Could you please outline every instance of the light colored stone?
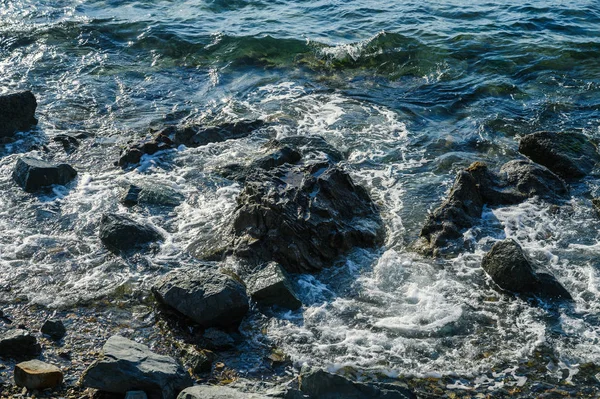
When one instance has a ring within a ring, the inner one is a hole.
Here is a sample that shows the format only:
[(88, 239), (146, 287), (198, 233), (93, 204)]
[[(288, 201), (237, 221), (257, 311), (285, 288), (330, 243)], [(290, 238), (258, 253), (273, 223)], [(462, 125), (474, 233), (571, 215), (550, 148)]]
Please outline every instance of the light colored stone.
[(32, 390), (38, 390), (50, 388), (53, 388), (61, 384), (63, 380), (63, 373), (58, 367), (38, 360), (32, 360), (20, 363), (15, 366), (14, 376), (15, 384), (21, 387), (25, 387)]
[(177, 397), (177, 399), (268, 399), (268, 397), (260, 394), (247, 393), (236, 390), (235, 389), (223, 386), (217, 386), (201, 385), (188, 388), (182, 391)]

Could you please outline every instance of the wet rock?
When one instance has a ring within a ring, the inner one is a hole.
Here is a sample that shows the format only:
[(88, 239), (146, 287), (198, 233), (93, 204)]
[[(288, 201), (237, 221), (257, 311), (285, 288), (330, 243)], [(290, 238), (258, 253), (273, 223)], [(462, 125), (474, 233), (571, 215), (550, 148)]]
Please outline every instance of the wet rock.
[(188, 345), (180, 352), (186, 366), (190, 368), (194, 374), (199, 374), (203, 373), (210, 372), (214, 361), (216, 358), (215, 354), (211, 351), (203, 349), (204, 350), (199, 350), (190, 345)]
[(30, 90), (22, 92), (5, 95), (0, 95), (0, 138), (14, 135), (18, 131), (28, 131), (32, 126), (37, 124), (37, 120), (35, 117), (35, 111), (37, 106), (37, 102), (35, 97)]
[(274, 305), (293, 310), (297, 309), (303, 305), (297, 297), (287, 274), (283, 268), (275, 262), (269, 262), (264, 269), (260, 270), (247, 278), (246, 283), (248, 292), (252, 299), (263, 305)]
[(121, 203), (127, 206), (142, 205), (149, 205), (174, 207), (180, 205), (184, 198), (183, 194), (172, 188), (166, 185), (158, 183), (144, 183), (138, 186), (136, 185), (129, 185), (121, 199)]
[(63, 147), (64, 151), (68, 154), (72, 153), (78, 148), (80, 144), (78, 139), (77, 138), (70, 135), (64, 134), (57, 134), (53, 139), (55, 142), (60, 143)]
[(169, 273), (151, 289), (158, 300), (171, 307), (204, 327), (220, 327), (237, 326), (249, 309), (247, 293), (244, 286), (234, 278), (219, 272), (189, 269)]
[(15, 366), (14, 375), (15, 384), (21, 387), (25, 387), (31, 390), (40, 390), (50, 388), (54, 388), (62, 383), (63, 379), (63, 373), (58, 367), (38, 360), (32, 360), (20, 363)]
[(22, 157), (17, 160), (12, 176), (15, 182), (27, 192), (34, 192), (55, 184), (64, 185), (74, 179), (77, 173), (69, 164), (54, 164), (38, 159), (27, 157)]
[(355, 185), (347, 173), (338, 167), (327, 163), (305, 165), (283, 165), (268, 171), (258, 169), (251, 172), (247, 177), (244, 189), (238, 198), (238, 207), (234, 215), (232, 252), (257, 264), (272, 261), (279, 262), (288, 272), (314, 272), (330, 266), (336, 258), (355, 247), (375, 247), (382, 244), (384, 236), (383, 225), (377, 208), (364, 188)]
[(193, 384), (191, 378), (179, 364), (172, 357), (155, 354), (146, 346), (117, 335), (109, 338), (103, 348), (103, 356), (90, 365), (81, 378), (81, 384), (86, 387), (119, 394), (124, 394), (129, 391), (141, 390), (145, 392), (150, 399), (171, 399), (179, 392)]
[(129, 207), (137, 205), (139, 201), (139, 195), (142, 189), (139, 187), (135, 185), (129, 185), (120, 200), (121, 203), (126, 206)]
[(288, 146), (301, 154), (302, 158), (309, 160), (325, 160), (334, 163), (340, 162), (345, 158), (344, 155), (327, 142), (323, 137), (315, 135), (309, 136), (291, 136), (272, 141), (272, 146)]
[(598, 154), (596, 147), (585, 135), (577, 133), (560, 133), (543, 131), (527, 135), (520, 140), (519, 145), (519, 152), (525, 155), (535, 162), (545, 166), (561, 177), (566, 178), (578, 178), (583, 177), (592, 171), (598, 162), (600, 162), (600, 154)]
[(242, 392), (232, 388), (223, 386), (217, 386), (201, 385), (188, 388), (182, 391), (177, 397), (177, 399), (267, 399), (268, 397), (260, 394), (248, 393)]
[(281, 148), (277, 148), (272, 152), (252, 162), (250, 166), (251, 169), (258, 168), (267, 170), (283, 165), (287, 163), (294, 164), (300, 161), (301, 157), (300, 153), (293, 149), (287, 146), (282, 146)]
[(225, 350), (232, 349), (235, 345), (235, 340), (227, 333), (215, 328), (209, 328), (204, 331), (203, 338), (205, 342), (207, 347), (211, 349), (218, 350)]
[(58, 320), (48, 320), (41, 326), (41, 332), (51, 337), (53, 340), (58, 341), (63, 338), (66, 334), (66, 329), (62, 321)]
[(99, 235), (102, 242), (109, 250), (116, 252), (122, 251), (126, 252), (141, 248), (146, 245), (152, 242), (164, 239), (159, 232), (151, 226), (139, 223), (127, 216), (115, 214), (104, 214), (101, 219), (100, 226), (100, 231)]
[(0, 335), (0, 358), (30, 359), (36, 357), (41, 353), (41, 346), (37, 343), (37, 339), (27, 331), (22, 329), (13, 329), (15, 330), (10, 330)]
[(343, 398), (348, 399), (375, 399), (379, 398), (392, 399), (416, 399), (417, 397), (406, 385), (386, 384), (367, 384), (352, 381), (339, 375), (329, 373), (319, 369), (310, 369), (306, 368), (302, 370), (300, 377), (300, 390), (312, 398), (325, 399)]
[(507, 239), (496, 243), (492, 248), (484, 257), (482, 261), (482, 267), (497, 285), (502, 289), (507, 291), (529, 295), (530, 294), (553, 298), (572, 299), (571, 295), (566, 290), (551, 274), (536, 272), (533, 262), (528, 257), (517, 242), (511, 239)]

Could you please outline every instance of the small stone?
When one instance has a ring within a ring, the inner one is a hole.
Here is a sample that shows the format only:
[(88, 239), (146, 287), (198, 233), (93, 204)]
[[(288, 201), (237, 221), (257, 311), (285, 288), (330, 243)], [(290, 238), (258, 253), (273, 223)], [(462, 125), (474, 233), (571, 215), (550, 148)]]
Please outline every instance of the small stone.
[(37, 339), (27, 331), (22, 329), (15, 329), (7, 332), (0, 336), (0, 357), (7, 358), (18, 358), (16, 359), (26, 358), (30, 359), (37, 356), (41, 353), (41, 346), (37, 343)]
[(38, 360), (32, 360), (20, 363), (15, 366), (14, 377), (16, 386), (25, 387), (31, 390), (40, 390), (49, 388), (53, 388), (61, 384), (63, 380), (63, 373), (58, 367)]
[(28, 157), (22, 157), (17, 160), (12, 176), (15, 182), (27, 192), (34, 192), (52, 185), (65, 185), (75, 178), (77, 172), (69, 164), (53, 164), (39, 159)]
[(212, 369), (212, 364), (216, 357), (212, 351), (206, 350), (196, 350), (193, 346), (189, 345), (182, 350), (181, 355), (183, 358), (186, 365), (192, 370), (194, 374), (198, 374), (208, 372)]
[(59, 143), (62, 144), (63, 148), (67, 154), (69, 154), (75, 151), (79, 146), (79, 141), (77, 138), (70, 135), (64, 134), (59, 134), (53, 138), (54, 141)]
[(124, 205), (129, 207), (137, 205), (139, 200), (139, 195), (142, 189), (140, 187), (133, 185), (129, 185), (124, 194), (121, 198), (121, 203)]
[(231, 349), (235, 346), (235, 342), (233, 338), (228, 334), (218, 329), (214, 328), (207, 328), (204, 333), (203, 338), (208, 341), (207, 346), (212, 349), (221, 350)]
[(100, 231), (99, 235), (102, 242), (108, 249), (115, 252), (124, 251), (125, 252), (140, 248), (154, 241), (160, 240), (164, 237), (155, 229), (148, 225), (139, 223), (127, 216), (118, 214), (103, 214), (100, 224)]
[(289, 280), (289, 277), (283, 268), (276, 262), (269, 262), (266, 267), (249, 277), (246, 282), (248, 292), (254, 301), (264, 305), (274, 305), (293, 310), (297, 309), (303, 305), (297, 297)]
[(184, 389), (177, 397), (177, 399), (267, 399), (271, 396), (267, 396), (260, 394), (242, 392), (232, 388), (223, 386), (218, 386), (200, 385)]
[(51, 337), (53, 340), (58, 341), (63, 338), (66, 334), (66, 329), (62, 321), (58, 320), (47, 320), (41, 328), (41, 332)]
[(32, 126), (37, 124), (37, 120), (34, 115), (37, 106), (37, 102), (35, 97), (30, 90), (22, 92), (5, 95), (0, 96), (0, 137), (10, 136), (19, 131), (28, 131)]

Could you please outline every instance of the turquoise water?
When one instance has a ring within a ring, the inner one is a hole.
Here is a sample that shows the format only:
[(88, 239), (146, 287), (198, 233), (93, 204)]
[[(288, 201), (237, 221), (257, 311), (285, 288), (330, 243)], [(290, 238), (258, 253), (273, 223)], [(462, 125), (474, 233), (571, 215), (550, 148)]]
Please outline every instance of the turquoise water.
[[(496, 167), (519, 156), (517, 137), (539, 130), (574, 130), (600, 140), (600, 4), (596, 1), (446, 1), (239, 1), (0, 1), (0, 93), (30, 88), (38, 97), (38, 128), (14, 143), (0, 147), (0, 268), (0, 299), (69, 308), (109, 295), (122, 286), (145, 290), (158, 274), (196, 262), (185, 253), (188, 245), (199, 238), (210, 241), (231, 215), (240, 186), (215, 175), (214, 170), (234, 160), (248, 163), (267, 139), (295, 134), (319, 134), (349, 156), (345, 166), (381, 206), (388, 236), (385, 248), (375, 252), (356, 251), (335, 268), (316, 276), (296, 276), (306, 306), (302, 311), (268, 320), (253, 320), (268, 327), (266, 337), (282, 347), (297, 363), (312, 362), (332, 368), (349, 365), (395, 373), (477, 373), (499, 363), (519, 361), (541, 346), (550, 346), (566, 371), (600, 357), (600, 262), (600, 223), (591, 206), (590, 197), (600, 194), (600, 182), (594, 175), (572, 186), (571, 211), (557, 212), (536, 201), (500, 209), (486, 209), (482, 222), (467, 233), (475, 249), (451, 260), (428, 260), (409, 251), (408, 246), (416, 237), (429, 209), (437, 206), (452, 183), (456, 171), (477, 159)], [(148, 219), (169, 237), (158, 254), (134, 260), (115, 259), (98, 243), (97, 228), (102, 211), (125, 211), (117, 201), (127, 181), (160, 181), (185, 194), (186, 202), (172, 210), (148, 209), (135, 217)], [(496, 238), (516, 237), (530, 254), (543, 261), (575, 297), (574, 307), (550, 310), (496, 294), (478, 263)], [(122, 170), (113, 166), (122, 147), (167, 120), (219, 123), (245, 118), (263, 118), (273, 122), (272, 127), (249, 138), (192, 149), (181, 148), (144, 159), (139, 169)], [(33, 198), (17, 189), (9, 176), (17, 155), (25, 152), (71, 163), (81, 172), (75, 185)], [(51, 139), (59, 133), (84, 131), (92, 135), (73, 155), (65, 155)], [(548, 372), (569, 378), (552, 366)]]

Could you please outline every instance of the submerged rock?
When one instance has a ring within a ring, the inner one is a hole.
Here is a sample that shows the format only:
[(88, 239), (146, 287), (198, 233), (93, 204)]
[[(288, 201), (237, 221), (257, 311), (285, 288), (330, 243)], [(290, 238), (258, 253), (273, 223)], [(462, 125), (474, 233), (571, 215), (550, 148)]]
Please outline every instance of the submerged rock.
[(242, 392), (229, 387), (219, 386), (200, 385), (184, 389), (177, 397), (177, 399), (267, 399), (270, 397), (258, 394)]
[(238, 199), (238, 207), (234, 216), (232, 253), (260, 264), (266, 261), (277, 261), (289, 272), (313, 272), (331, 266), (335, 259), (355, 247), (375, 247), (383, 243), (384, 233), (382, 222), (377, 208), (364, 188), (354, 184), (348, 174), (337, 166), (326, 163), (306, 165), (283, 165), (268, 171), (257, 169), (248, 175), (244, 188)]
[(110, 250), (116, 252), (122, 251), (126, 252), (141, 248), (149, 243), (163, 239), (162, 235), (155, 229), (148, 225), (138, 223), (129, 217), (124, 215), (112, 214), (104, 214), (101, 219), (100, 226), (99, 236), (103, 244)]
[(20, 363), (15, 366), (14, 375), (15, 384), (21, 387), (25, 387), (31, 390), (41, 390), (55, 387), (61, 384), (63, 380), (63, 373), (59, 368), (51, 364), (36, 360), (32, 360)]
[(300, 375), (300, 390), (311, 398), (317, 399), (336, 399), (340, 398), (349, 399), (416, 399), (417, 397), (406, 385), (394, 384), (369, 384), (352, 381), (339, 375), (329, 373), (321, 369), (305, 368)]
[(68, 154), (70, 154), (74, 152), (79, 146), (80, 145), (79, 141), (76, 137), (66, 134), (58, 134), (52, 139), (56, 142), (60, 143), (63, 147), (64, 151)]
[(176, 396), (178, 392), (192, 385), (193, 381), (183, 368), (172, 357), (155, 354), (146, 346), (117, 335), (109, 338), (103, 347), (103, 356), (90, 365), (81, 378), (81, 384), (86, 387), (98, 389), (102, 391), (120, 394), (124, 394), (129, 391), (141, 390), (145, 392), (150, 399), (171, 399)]
[(525, 155), (535, 162), (545, 166), (561, 177), (566, 178), (578, 178), (583, 177), (592, 171), (600, 159), (596, 146), (584, 135), (579, 133), (560, 133), (543, 131), (527, 135), (520, 140), (519, 145), (519, 152)]
[(492, 248), (484, 257), (482, 261), (482, 267), (486, 272), (499, 287), (504, 290), (516, 293), (540, 295), (545, 297), (566, 299), (571, 300), (572, 298), (566, 289), (550, 274), (536, 272), (533, 263), (525, 253), (517, 242), (511, 239), (507, 239), (496, 243)]
[(275, 147), (280, 146), (287, 146), (292, 148), (301, 154), (303, 159), (319, 161), (324, 160), (334, 163), (340, 162), (344, 159), (344, 155), (330, 144), (322, 137), (317, 135), (311, 135), (309, 136), (289, 136), (276, 140), (272, 140), (271, 145)]
[(500, 169), (498, 173), (494, 173), (483, 162), (476, 162), (458, 173), (453, 186), (446, 200), (430, 214), (420, 233), (420, 237), (414, 245), (414, 249), (427, 255), (432, 255), (436, 256), (455, 252), (464, 246), (462, 239), (463, 232), (477, 223), (481, 215), (484, 205), (497, 206), (517, 204), (530, 198), (537, 197), (548, 202), (557, 203), (568, 198), (568, 190), (564, 182), (557, 176), (545, 167), (523, 160), (516, 160), (505, 163)]
[(121, 203), (126, 206), (143, 205), (149, 205), (173, 207), (180, 205), (184, 198), (183, 194), (172, 188), (163, 184), (157, 183), (144, 183), (140, 185), (136, 185), (130, 184), (121, 198)]
[(54, 340), (57, 341), (63, 338), (66, 334), (66, 329), (62, 321), (58, 320), (46, 320), (41, 328), (41, 332), (49, 336)]
[(284, 269), (280, 265), (275, 262), (270, 262), (265, 268), (255, 273), (246, 279), (246, 283), (248, 292), (253, 300), (263, 305), (274, 305), (293, 310), (297, 309), (303, 305), (295, 293), (288, 276)]
[(10, 330), (0, 335), (0, 357), (4, 358), (29, 359), (37, 357), (41, 352), (41, 347), (38, 343), (36, 338), (27, 331), (22, 329), (13, 329), (15, 330)]
[(158, 300), (176, 310), (204, 327), (220, 327), (237, 326), (249, 310), (248, 299), (245, 288), (240, 282), (229, 276), (219, 272), (189, 269), (174, 271), (161, 279), (151, 289)]
[(12, 176), (16, 183), (28, 192), (34, 192), (55, 184), (64, 185), (74, 179), (77, 173), (69, 164), (52, 164), (42, 160), (29, 157), (22, 157), (17, 160)]
[(20, 131), (27, 131), (38, 122), (35, 116), (35, 111), (37, 107), (37, 102), (35, 97), (31, 91), (22, 92), (5, 95), (0, 95), (0, 138), (11, 136)]

